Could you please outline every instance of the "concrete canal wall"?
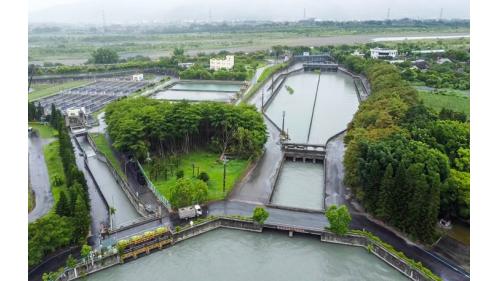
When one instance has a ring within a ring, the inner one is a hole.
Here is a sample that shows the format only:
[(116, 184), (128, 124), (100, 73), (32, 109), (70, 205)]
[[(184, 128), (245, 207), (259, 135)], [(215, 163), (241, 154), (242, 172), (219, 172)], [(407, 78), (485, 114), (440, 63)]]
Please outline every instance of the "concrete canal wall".
[[(222, 228), (236, 229), (254, 232), (261, 232), (266, 229), (288, 232), (290, 237), (297, 233), (319, 237), (322, 242), (346, 245), (350, 246), (363, 247), (382, 260), (412, 280), (420, 281), (429, 280), (424, 273), (413, 267), (404, 260), (393, 254), (376, 241), (372, 240), (366, 236), (350, 234), (344, 236), (340, 236), (321, 229), (311, 229), (299, 228), (291, 225), (269, 224), (260, 225), (250, 221), (233, 218), (223, 217), (219, 217), (182, 230), (172, 234), (172, 245), (200, 235), (215, 229)], [(77, 279), (107, 268), (123, 263), (116, 249), (102, 257), (97, 257), (91, 262), (86, 263), (82, 262), (73, 268), (67, 268), (61, 276), (56, 280), (64, 281)]]
[(138, 213), (144, 217), (148, 216), (147, 210), (146, 212), (144, 205), (140, 201), (138, 197), (130, 191), (131, 189), (128, 184), (119, 174), (116, 170), (111, 164), (105, 155), (100, 152), (97, 148), (93, 139), (87, 134), (87, 139), (90, 144), (94, 150), (96, 154), (97, 159), (104, 163), (108, 169), (111, 173), (113, 177), (116, 182), (120, 187)]

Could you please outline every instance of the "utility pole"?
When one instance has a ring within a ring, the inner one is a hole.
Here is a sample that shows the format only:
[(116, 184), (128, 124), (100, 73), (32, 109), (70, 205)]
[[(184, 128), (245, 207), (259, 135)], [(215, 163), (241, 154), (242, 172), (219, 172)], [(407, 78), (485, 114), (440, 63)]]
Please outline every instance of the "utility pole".
[(263, 86), (261, 93), (261, 110), (263, 113), (264, 101), (264, 88)]
[(104, 34), (106, 30), (105, 27), (106, 24), (105, 19), (105, 14), (103, 9), (102, 11), (102, 24), (103, 32)]
[(285, 120), (285, 111), (283, 111), (282, 114), (282, 125), (281, 132), (284, 136), (285, 132), (284, 130)]
[(306, 17), (306, 8), (304, 8), (303, 11), (303, 18), (305, 21)]

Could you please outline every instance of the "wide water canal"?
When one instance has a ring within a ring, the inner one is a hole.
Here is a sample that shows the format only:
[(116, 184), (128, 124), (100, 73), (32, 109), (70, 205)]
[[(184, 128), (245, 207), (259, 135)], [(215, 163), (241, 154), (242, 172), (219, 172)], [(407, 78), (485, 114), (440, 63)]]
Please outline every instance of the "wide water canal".
[(317, 238), (298, 236), (290, 238), (284, 233), (272, 232), (256, 233), (234, 230), (218, 229), (177, 244), (172, 247), (123, 265), (116, 266), (89, 276), (85, 279), (91, 281), (145, 280), (154, 281), (167, 280), (171, 281), (182, 280), (215, 280), (219, 281), (248, 280), (281, 280), (285, 281), (320, 280), (409, 280), (400, 273), (362, 248), (324, 243)]
[(331, 73), (323, 73), (319, 74), (310, 72), (291, 74), (285, 81), (266, 111), (269, 117), (277, 124), (281, 127), (283, 111), (285, 111), (285, 129), (288, 133), (290, 138), (289, 142), (296, 143), (305, 143), (325, 145), (327, 140), (332, 136), (347, 128), (347, 125), (351, 120), (358, 107), (359, 102), (354, 85), (353, 79), (349, 76), (341, 72)]

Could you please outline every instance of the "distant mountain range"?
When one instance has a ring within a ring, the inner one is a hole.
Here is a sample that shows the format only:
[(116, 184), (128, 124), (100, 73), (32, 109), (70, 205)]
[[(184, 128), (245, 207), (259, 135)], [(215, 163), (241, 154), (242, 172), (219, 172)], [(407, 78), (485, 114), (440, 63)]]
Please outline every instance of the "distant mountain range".
[[(49, 0), (42, 7), (33, 0), (29, 0), (29, 23), (51, 22), (56, 23), (82, 23), (107, 24), (118, 23), (167, 22), (206, 21), (239, 20), (262, 20), (293, 21), (308, 18), (315, 18), (327, 20), (359, 20), (397, 18), (453, 18), (469, 19), (469, 0), (380, 0), (376, 1), (356, 0), (343, 1), (321, 0), (290, 0), (286, 1), (270, 0), (144, 0), (140, 1), (124, 0), (83, 0), (63, 1)], [(50, 1), (55, 1), (52, 5)]]

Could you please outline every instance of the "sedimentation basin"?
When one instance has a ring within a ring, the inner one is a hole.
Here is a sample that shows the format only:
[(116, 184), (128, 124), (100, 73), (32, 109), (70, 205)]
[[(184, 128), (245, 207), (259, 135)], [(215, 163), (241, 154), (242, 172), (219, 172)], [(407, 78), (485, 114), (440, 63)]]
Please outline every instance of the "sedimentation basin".
[(243, 84), (239, 83), (228, 83), (205, 81), (201, 82), (183, 81), (172, 83), (171, 87), (163, 91), (157, 93), (152, 97), (156, 99), (171, 100), (203, 101), (229, 102), (235, 99), (236, 95), (240, 90)]
[[(283, 111), (285, 113), (283, 130), (289, 135), (287, 142), (304, 144), (325, 145), (331, 137), (346, 129), (358, 107), (359, 101), (352, 77), (342, 72), (296, 72), (286, 77), (265, 112), (278, 127), (283, 125)], [(325, 188), (323, 165), (310, 163), (291, 162), (286, 160), (283, 165), (276, 182), (270, 203), (274, 205), (305, 209), (324, 210)]]
[(353, 116), (357, 109), (359, 103), (353, 80), (350, 76), (341, 72), (328, 73), (300, 72), (291, 75), (287, 77), (282, 86), (278, 91), (274, 99), (266, 110), (266, 114), (279, 126), (282, 126), (283, 117), (283, 110), (285, 113), (285, 122), (284, 129), (289, 135), (289, 142), (296, 143), (304, 143), (325, 145), (328, 139), (332, 136), (347, 128), (347, 124), (351, 121)]
[(269, 231), (260, 234), (236, 230), (217, 229), (175, 245), (168, 249), (154, 253), (123, 265), (110, 268), (88, 276), (85, 280), (94, 281), (107, 280), (111, 281), (118, 280), (173, 280), (285, 280), (290, 281), (309, 280), (408, 280), (405, 276), (362, 248), (333, 244), (326, 244), (317, 239), (306, 236), (296, 235), (292, 238), (288, 238), (286, 233)]

